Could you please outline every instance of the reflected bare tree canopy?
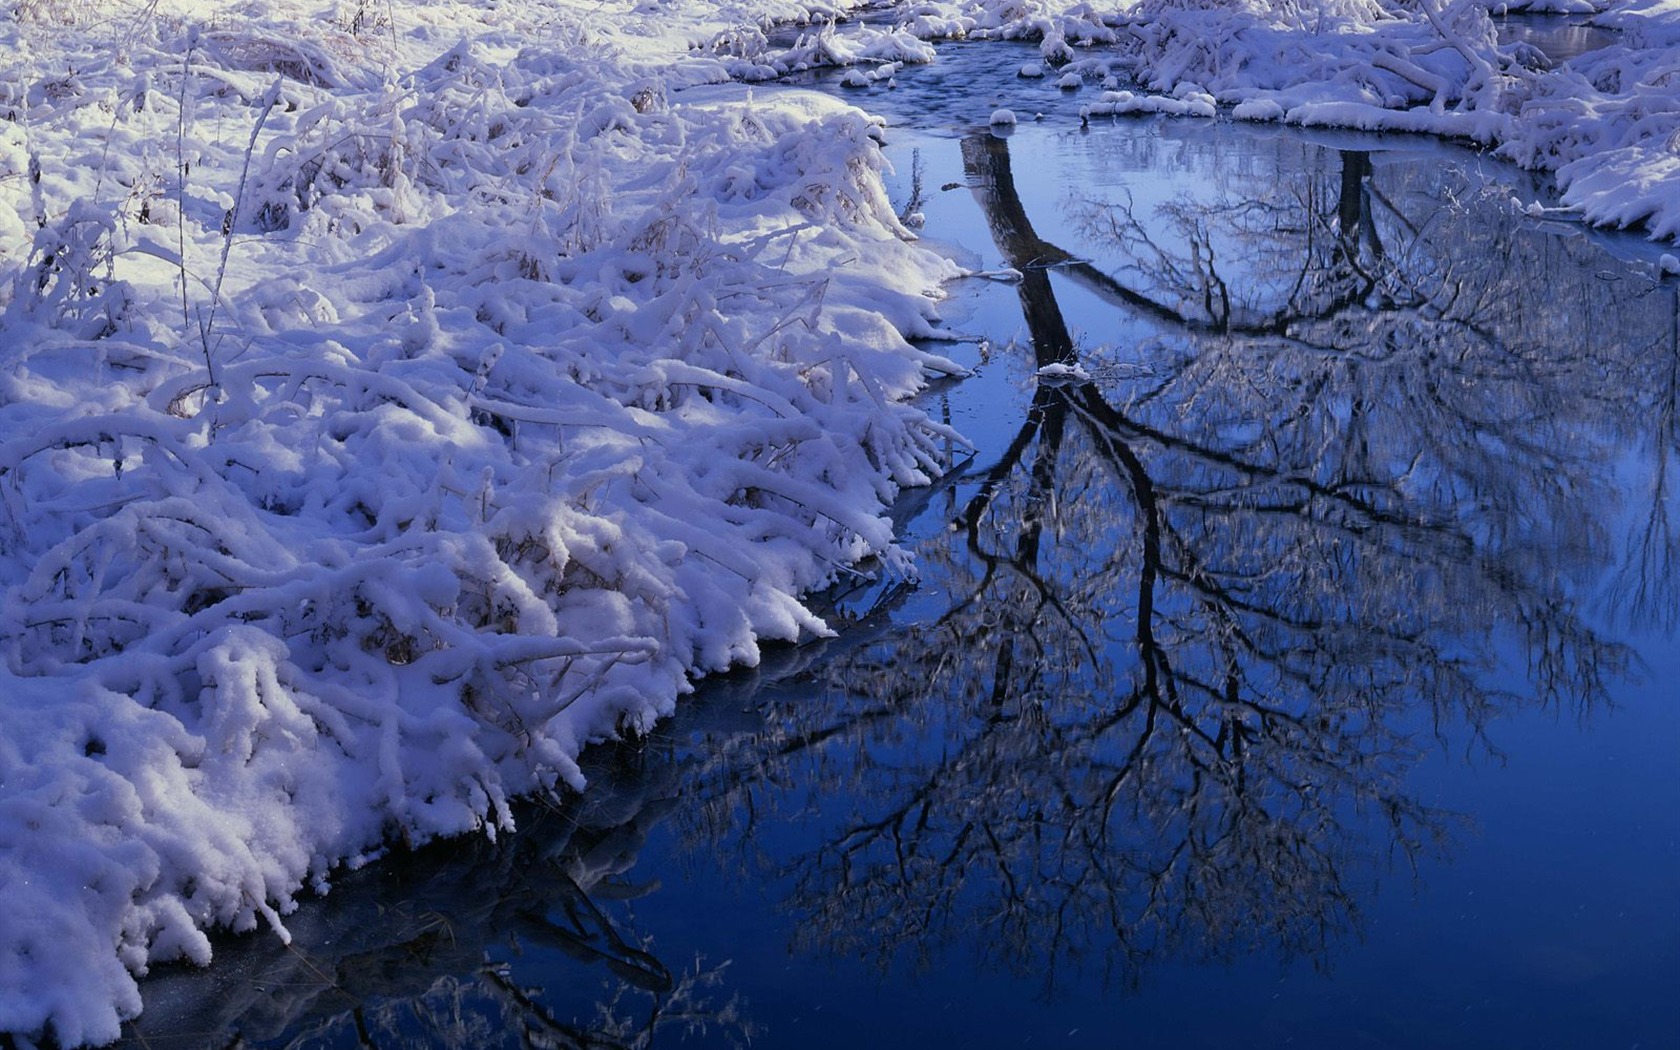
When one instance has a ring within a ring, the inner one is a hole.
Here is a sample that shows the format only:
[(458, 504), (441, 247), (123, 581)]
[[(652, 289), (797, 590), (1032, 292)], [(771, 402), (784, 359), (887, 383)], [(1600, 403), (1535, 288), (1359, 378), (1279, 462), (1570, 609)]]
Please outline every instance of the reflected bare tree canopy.
[[(1067, 962), (1094, 962), (1127, 981), (1161, 955), (1215, 956), (1260, 948), (1325, 962), (1333, 941), (1358, 927), (1361, 889), (1450, 838), (1455, 819), (1407, 795), (1412, 756), (1456, 730), (1496, 757), (1487, 722), (1508, 704), (1590, 712), (1631, 661), (1586, 609), (1625, 509), (1613, 467), (1626, 448), (1666, 464), (1680, 449), (1673, 408), (1677, 361), (1675, 287), (1632, 278), (1579, 281), (1587, 246), (1518, 229), (1451, 172), (1377, 167), (1369, 154), (1292, 144), (1302, 178), (1156, 205), (1078, 197), (1067, 204), (1086, 245), (1076, 252), (1038, 234), (1015, 186), (1008, 138), (979, 133), (962, 141), (964, 166), (1006, 264), (1015, 268), (1039, 380), (1027, 419), (995, 461), (973, 463), (942, 490), (948, 528), (917, 551), (938, 608), (899, 615), (902, 589), (847, 606), (862, 622), (893, 614), (909, 624), (825, 660), (810, 691), (778, 708), (769, 728), (712, 762), (695, 839), (751, 840), (767, 808), (807, 806), (827, 832), (819, 845), (757, 854), (786, 883), (813, 946), (930, 963), (944, 943), (962, 939), (1002, 967), (1038, 974), (1048, 991)], [(1667, 472), (1659, 467), (1633, 560), (1623, 566), (1623, 613), (1646, 620), (1676, 606)], [(1056, 295), (1070, 286), (1109, 302), (1130, 341), (1082, 347), (1069, 335)]]

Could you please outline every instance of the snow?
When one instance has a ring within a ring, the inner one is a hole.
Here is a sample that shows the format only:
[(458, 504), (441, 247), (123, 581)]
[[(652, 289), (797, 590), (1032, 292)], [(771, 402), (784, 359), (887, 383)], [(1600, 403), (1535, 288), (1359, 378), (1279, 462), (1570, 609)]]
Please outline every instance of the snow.
[(1053, 363), (1037, 368), (1036, 375), (1042, 385), (1051, 386), (1072, 385), (1091, 382), (1091, 375), (1077, 364)]
[[(1071, 0), (921, 0), (905, 27), (930, 39), (1036, 39), (1048, 62), (1101, 83), (1110, 94), (1082, 108), (1083, 117), (1155, 113), (1437, 135), (1476, 142), (1525, 167), (1554, 173), (1566, 207), (1587, 224), (1639, 228), (1658, 241), (1680, 240), (1680, 0), (1611, 0), (1492, 4), (1479, 0), (1121, 0), (1106, 5)], [(1489, 9), (1592, 13), (1596, 24), (1619, 33), (1615, 43), (1556, 66), (1527, 44), (1500, 44)]]
[(1140, 95), (1127, 91), (1107, 91), (1095, 102), (1081, 108), (1082, 117), (1109, 115), (1160, 113), (1177, 116), (1215, 117), (1218, 111), (1212, 96), (1202, 92), (1189, 93), (1184, 99), (1151, 95)]
[(884, 197), (875, 122), (823, 96), (676, 95), (676, 87), (720, 78), (716, 57), (633, 39), (634, 23), (515, 26), (489, 11), (429, 6), (421, 19), (360, 34), (301, 9), (268, 13), (245, 29), (196, 30), (187, 10), (81, 27), (7, 17), (7, 54), (34, 56), (0, 83), (0, 346), (0, 543), (0, 1028), (77, 1045), (110, 1040), (141, 1005), (134, 977), (161, 960), (210, 961), (209, 927), (283, 930), (300, 892), (396, 843), (511, 829), (508, 799), (537, 790), (585, 787), (574, 758), (588, 741), (646, 729), (701, 675), (758, 659), (760, 645), (826, 633), (800, 597), (872, 554), (900, 564), (884, 509), (899, 487), (929, 481), (947, 432), (904, 402), (949, 363), (911, 347), (953, 265), (914, 244)]
[(1619, 40), (1561, 66), (1498, 42), (1485, 8), (1463, 0), (1117, 0), (921, 0), (896, 26), (840, 24), (848, 6), (789, 0), (494, 4), (430, 0), (404, 6), (271, 4), (212, 12), (181, 0), (121, 9), (68, 0), (27, 0), (0, 19), (0, 274), (0, 892), (0, 1030), (71, 1046), (109, 1041), (142, 1006), (135, 978), (166, 959), (210, 962), (210, 928), (283, 930), (301, 894), (401, 843), (512, 829), (508, 800), (531, 791), (586, 789), (575, 757), (588, 742), (647, 729), (703, 675), (759, 659), (760, 645), (826, 633), (801, 597), (868, 558), (907, 572), (883, 510), (898, 491), (936, 475), (947, 431), (907, 403), (930, 376), (957, 369), (906, 340), (932, 331), (934, 304), (955, 266), (918, 244), (884, 197), (877, 122), (833, 98), (717, 85), (836, 65), (861, 93), (936, 57), (943, 38), (1031, 40), (1060, 87), (1105, 86), (1083, 117), (1147, 113), (1429, 133), (1470, 139), (1556, 178), (1568, 214), (1680, 241), (1680, 0), (1612, 2), (1596, 16)]

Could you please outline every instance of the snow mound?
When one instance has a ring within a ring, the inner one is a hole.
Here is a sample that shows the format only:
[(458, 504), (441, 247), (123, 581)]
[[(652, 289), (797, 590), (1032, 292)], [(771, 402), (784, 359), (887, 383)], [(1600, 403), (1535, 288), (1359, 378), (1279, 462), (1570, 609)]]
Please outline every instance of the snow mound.
[(934, 61), (935, 52), (931, 45), (905, 29), (888, 29), (872, 26), (847, 26), (842, 32), (832, 19), (800, 35), (792, 45), (776, 46), (763, 31), (732, 29), (718, 33), (707, 45), (706, 51), (722, 60), (724, 69), (734, 78), (750, 81), (775, 79), (794, 73), (825, 67), (849, 67), (869, 64), (899, 67), (908, 64), (926, 64)]
[(943, 429), (903, 402), (948, 363), (910, 347), (951, 264), (910, 243), (884, 195), (874, 123), (825, 98), (674, 103), (662, 81), (607, 48), (556, 48), (513, 31), (392, 55), (376, 35), (311, 23), (206, 34), (159, 16), (115, 46), (96, 31), (0, 22), (11, 55), (32, 54), (0, 86), (13, 119), (0, 128), (0, 538), (0, 952), (0, 1029), (73, 1045), (109, 1041), (141, 1007), (135, 977), (160, 960), (209, 961), (209, 927), (276, 930), (302, 890), (394, 843), (510, 828), (510, 797), (584, 785), (574, 757), (588, 741), (648, 728), (699, 675), (757, 659), (760, 644), (826, 632), (799, 597), (871, 554), (894, 554), (886, 501), (936, 472)]
[(1076, 363), (1053, 363), (1041, 367), (1036, 371), (1036, 375), (1041, 384), (1047, 386), (1057, 386), (1074, 385), (1091, 382), (1091, 375)]
[(1218, 113), (1212, 96), (1201, 93), (1190, 94), (1182, 99), (1152, 95), (1140, 95), (1127, 91), (1106, 92), (1096, 101), (1080, 108), (1082, 117), (1109, 115), (1144, 114), (1160, 114), (1211, 118)]

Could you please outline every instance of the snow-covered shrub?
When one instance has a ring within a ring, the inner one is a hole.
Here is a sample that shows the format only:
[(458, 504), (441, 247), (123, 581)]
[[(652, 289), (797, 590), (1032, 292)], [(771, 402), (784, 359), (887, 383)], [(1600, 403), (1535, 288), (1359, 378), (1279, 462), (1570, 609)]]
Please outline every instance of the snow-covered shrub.
[(279, 36), (250, 26), (237, 31), (220, 31), (203, 34), (199, 41), (203, 56), (219, 67), (234, 70), (273, 74), (307, 85), (332, 88), (344, 86), (348, 76), (335, 56), (318, 42), (304, 38)]
[[(874, 553), (894, 557), (885, 501), (936, 472), (946, 431), (903, 402), (945, 363), (910, 347), (949, 264), (909, 243), (882, 190), (874, 124), (827, 100), (685, 104), (612, 56), (483, 38), (379, 77), (349, 63), (329, 24), (299, 34), (188, 33), (164, 20), (120, 56), (89, 46), (70, 88), (26, 84), (16, 98), (28, 136), (6, 131), (0, 161), (27, 176), (0, 181), (0, 324), (15, 351), (0, 376), (0, 775), (0, 1029), (97, 1042), (140, 1007), (132, 975), (163, 958), (208, 959), (207, 927), (281, 926), (301, 887), (325, 885), (338, 863), (437, 835), (508, 828), (512, 795), (583, 783), (575, 757), (585, 742), (648, 727), (698, 675), (757, 659), (759, 645), (825, 631), (799, 597)], [(44, 964), (51, 945), (78, 964)]]
[(337, 196), (358, 200), (370, 189), (391, 191), (368, 200), (376, 211), (400, 220), (407, 174), (403, 169), (402, 122), (388, 113), (380, 125), (366, 123), (364, 113), (348, 113), (340, 103), (327, 101), (298, 116), (288, 133), (271, 138), (250, 188), (251, 198), (242, 211), (250, 228), (260, 233), (287, 229), (298, 215), (316, 208), (323, 200)]
[(85, 339), (100, 339), (117, 332), (131, 301), (128, 286), (115, 277), (112, 240), (116, 223), (110, 209), (91, 201), (77, 201), (62, 215), (42, 226), (36, 233), (26, 263), (14, 274), (10, 305), (33, 321), (71, 332)]
[(934, 49), (914, 33), (904, 29), (883, 29), (870, 26), (849, 27), (840, 32), (832, 20), (798, 36), (792, 44), (778, 47), (761, 31), (753, 29), (724, 31), (708, 42), (706, 50), (722, 59), (725, 67), (734, 78), (750, 81), (774, 79), (795, 72), (824, 67), (853, 67), (863, 64), (927, 64), (934, 60)]
[(98, 12), (99, 4), (94, 0), (19, 0), (12, 7), (12, 14), (20, 22), (51, 26), (67, 26), (82, 22)]

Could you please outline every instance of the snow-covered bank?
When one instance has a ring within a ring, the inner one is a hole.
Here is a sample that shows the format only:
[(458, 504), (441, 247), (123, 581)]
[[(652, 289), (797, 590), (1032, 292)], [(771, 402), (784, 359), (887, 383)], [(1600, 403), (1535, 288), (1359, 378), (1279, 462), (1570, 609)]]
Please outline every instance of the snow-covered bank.
[(1680, 0), (1619, 0), (1603, 8), (1596, 21), (1619, 32), (1617, 42), (1557, 67), (1527, 44), (1501, 44), (1488, 9), (1525, 7), (1470, 0), (1122, 0), (1114, 5), (1072, 0), (926, 0), (911, 7), (904, 27), (922, 38), (1037, 39), (1045, 59), (1091, 88), (1142, 87), (1147, 96), (1112, 90), (1089, 103), (1088, 113), (1168, 112), (1205, 117), (1222, 110), (1242, 119), (1451, 136), (1485, 144), (1525, 167), (1554, 171), (1567, 207), (1592, 224), (1641, 228), (1658, 240), (1680, 240)]
[(930, 474), (941, 430), (902, 401), (945, 364), (910, 347), (950, 264), (908, 242), (883, 195), (871, 123), (825, 99), (674, 103), (651, 61), (684, 41), (638, 44), (634, 18), (584, 20), (552, 5), (515, 17), (444, 7), (348, 7), (334, 25), (309, 12), (40, 11), (0, 22), (9, 63), (0, 85), (0, 743), (0, 1031), (52, 1036), (65, 1046), (108, 1040), (141, 1005), (133, 975), (167, 958), (209, 961), (208, 927), (281, 925), (298, 892), (386, 843), (509, 825), (508, 798), (556, 784), (582, 786), (574, 759), (581, 745), (667, 714), (692, 676), (756, 658), (758, 643), (824, 630), (799, 597), (869, 554), (892, 554), (884, 501)]

